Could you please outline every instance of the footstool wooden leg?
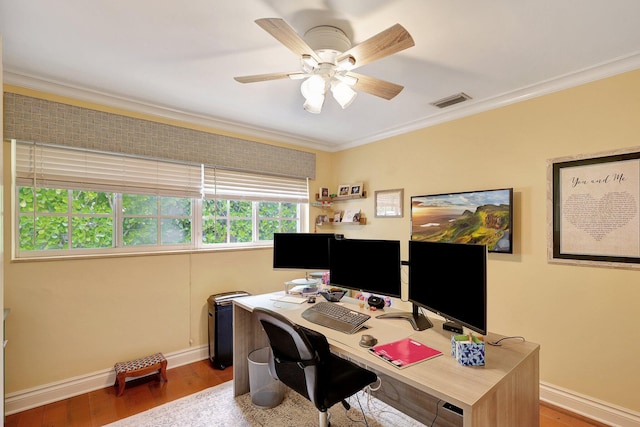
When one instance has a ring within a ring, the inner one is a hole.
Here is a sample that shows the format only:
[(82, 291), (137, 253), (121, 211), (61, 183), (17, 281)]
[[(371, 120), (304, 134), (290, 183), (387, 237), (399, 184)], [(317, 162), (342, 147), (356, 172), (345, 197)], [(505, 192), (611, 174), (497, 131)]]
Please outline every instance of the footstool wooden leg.
[(160, 375), (163, 381), (168, 381), (166, 374), (167, 361), (165, 360), (164, 360), (160, 362)]
[(125, 388), (126, 378), (126, 373), (122, 373), (117, 375), (116, 379), (117, 391), (117, 396), (121, 396), (123, 393)]

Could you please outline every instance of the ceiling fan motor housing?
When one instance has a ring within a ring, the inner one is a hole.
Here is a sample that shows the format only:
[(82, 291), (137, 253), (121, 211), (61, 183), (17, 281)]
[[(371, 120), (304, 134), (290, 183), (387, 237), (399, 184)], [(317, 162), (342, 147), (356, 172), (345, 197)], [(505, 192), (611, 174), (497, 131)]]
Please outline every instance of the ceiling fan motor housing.
[(351, 48), (351, 42), (344, 32), (337, 27), (329, 26), (317, 26), (309, 30), (305, 33), (304, 38), (307, 43), (324, 61), (334, 63), (337, 56)]

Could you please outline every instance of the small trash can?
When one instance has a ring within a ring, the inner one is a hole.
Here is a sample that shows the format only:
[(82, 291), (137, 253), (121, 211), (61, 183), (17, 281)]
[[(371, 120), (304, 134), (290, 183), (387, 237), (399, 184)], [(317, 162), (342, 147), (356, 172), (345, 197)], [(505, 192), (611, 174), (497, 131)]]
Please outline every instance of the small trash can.
[(275, 407), (281, 403), (284, 397), (284, 386), (280, 381), (272, 377), (269, 371), (268, 362), (271, 350), (269, 346), (251, 352), (248, 356), (249, 377), (251, 401), (255, 405), (266, 409)]

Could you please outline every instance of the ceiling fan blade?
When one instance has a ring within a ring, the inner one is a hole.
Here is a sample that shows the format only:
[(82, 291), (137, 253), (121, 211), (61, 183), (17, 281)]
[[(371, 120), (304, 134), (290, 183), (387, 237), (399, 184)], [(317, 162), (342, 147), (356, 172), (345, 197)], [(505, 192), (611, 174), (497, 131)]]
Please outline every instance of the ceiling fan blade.
[(414, 41), (406, 29), (399, 24), (396, 24), (391, 27), (375, 35), (341, 54), (335, 61), (339, 62), (351, 56), (355, 59), (355, 64), (353, 68), (359, 67), (411, 47), (415, 45)]
[(345, 75), (358, 79), (353, 88), (360, 91), (364, 92), (389, 100), (393, 98), (401, 92), (404, 87), (400, 85), (365, 75), (350, 72)]
[(299, 56), (305, 55), (309, 55), (314, 58), (317, 62), (322, 62), (320, 58), (310, 46), (297, 34), (293, 28), (282, 19), (278, 18), (262, 18), (255, 21), (258, 25), (270, 34), (294, 53)]
[(301, 72), (289, 72), (273, 73), (254, 75), (234, 77), (234, 81), (235, 80), (241, 83), (249, 83), (265, 81), (281, 79), (287, 78), (294, 79), (301, 78), (305, 76), (305, 74)]

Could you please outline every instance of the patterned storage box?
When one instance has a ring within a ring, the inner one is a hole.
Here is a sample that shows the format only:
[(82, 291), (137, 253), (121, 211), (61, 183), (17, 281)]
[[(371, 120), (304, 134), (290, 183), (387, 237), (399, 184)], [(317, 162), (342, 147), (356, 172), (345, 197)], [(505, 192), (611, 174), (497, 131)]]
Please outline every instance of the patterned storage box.
[(477, 337), (471, 335), (471, 341), (469, 335), (458, 335), (456, 336), (452, 336), (451, 341), (451, 354), (462, 366), (483, 366), (485, 363), (485, 343)]

